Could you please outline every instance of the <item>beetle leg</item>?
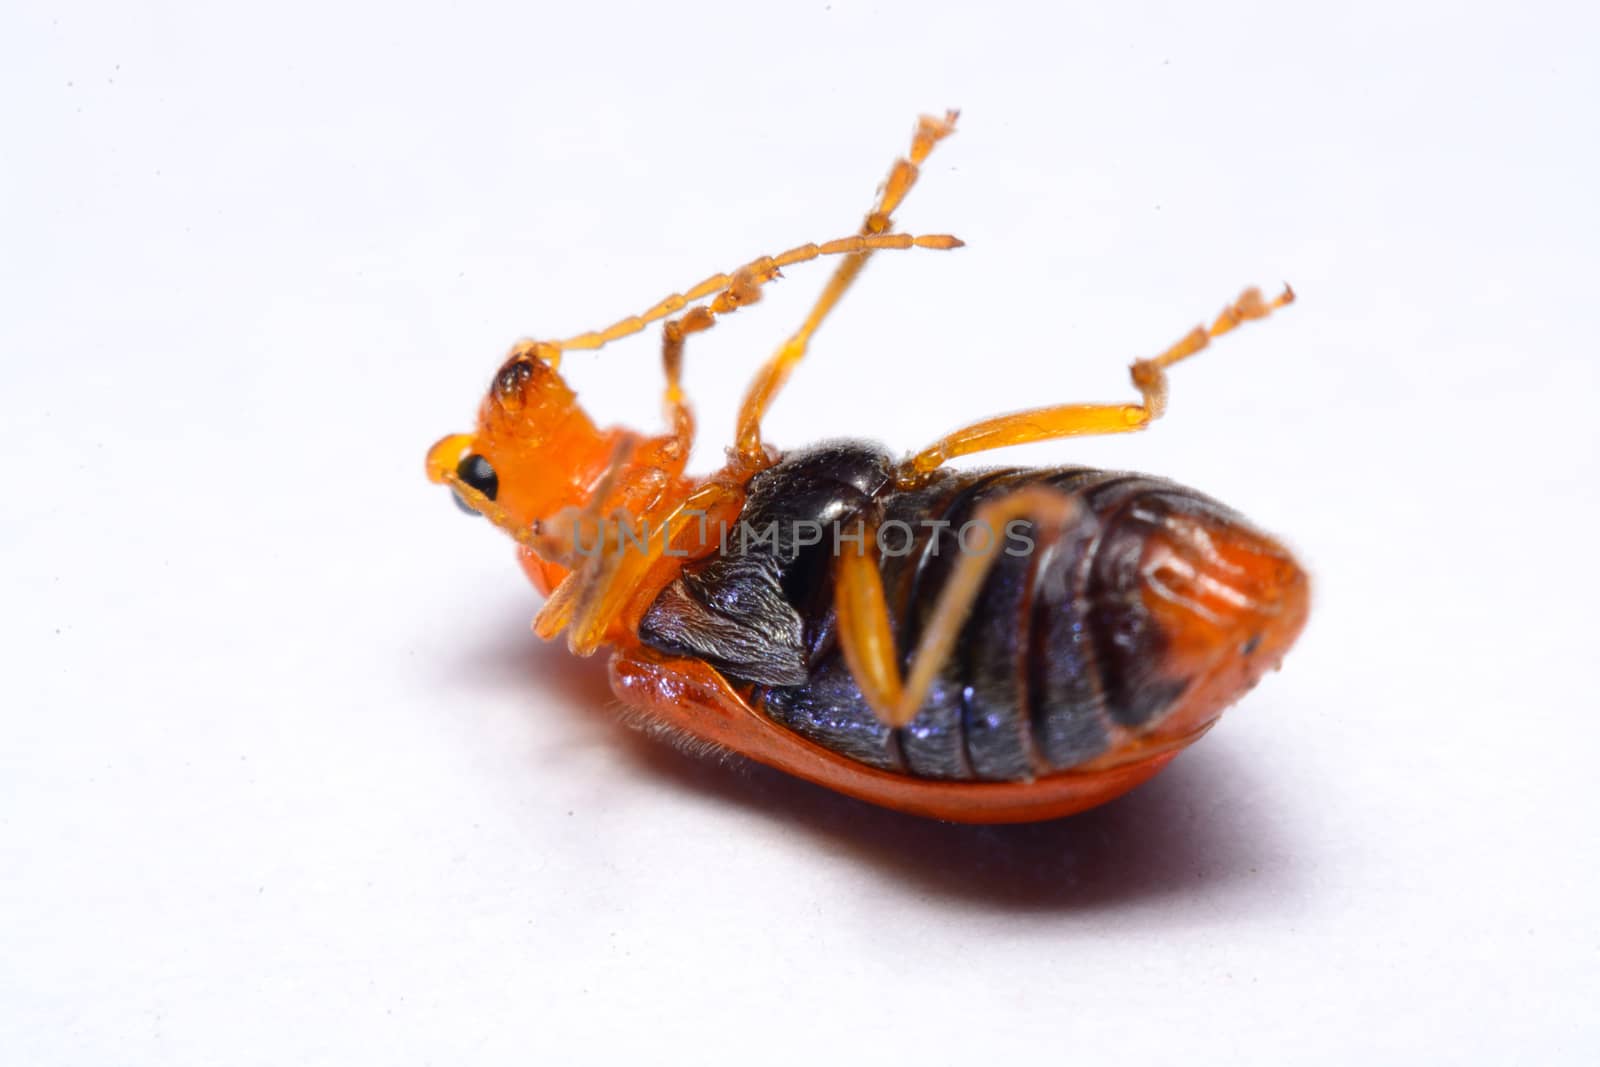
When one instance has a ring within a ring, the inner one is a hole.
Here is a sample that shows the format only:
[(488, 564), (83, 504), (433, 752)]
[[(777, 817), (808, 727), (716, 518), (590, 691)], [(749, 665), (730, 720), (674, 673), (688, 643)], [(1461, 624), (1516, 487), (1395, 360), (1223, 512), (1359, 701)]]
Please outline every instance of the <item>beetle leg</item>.
[(953, 432), (910, 458), (902, 470), (911, 479), (929, 473), (952, 458), (992, 449), (1071, 436), (1107, 434), (1142, 430), (1165, 412), (1167, 396), (1166, 368), (1205, 349), (1212, 340), (1249, 321), (1267, 317), (1271, 312), (1292, 302), (1296, 294), (1287, 286), (1279, 296), (1267, 302), (1257, 288), (1246, 289), (1239, 299), (1225, 309), (1210, 327), (1198, 326), (1155, 359), (1137, 360), (1130, 366), (1131, 379), (1143, 398), (1140, 404), (1105, 405), (1075, 404), (1045, 407), (986, 419)]
[[(709, 303), (698, 306), (663, 324), (663, 367), (666, 380), (665, 404), (669, 423), (686, 449), (692, 442), (693, 422), (681, 384), (683, 350), (687, 335), (710, 329), (718, 317), (760, 300), (760, 287), (781, 276), (781, 268), (824, 256), (845, 255), (857, 262), (876, 251), (912, 249), (948, 250), (963, 246), (960, 240), (950, 235), (860, 234), (820, 243), (801, 244), (780, 254), (755, 260), (730, 275), (718, 275), (690, 291), (699, 294), (710, 281), (727, 281), (727, 285)], [(562, 342), (563, 347), (570, 347), (572, 342)]]
[(641, 442), (631, 434), (619, 438), (607, 469), (583, 508), (571, 507), (536, 523), (518, 538), (540, 558), (570, 569), (536, 616), (533, 630), (546, 641), (567, 630), (570, 651), (589, 656), (605, 642), (612, 627), (642, 595), (658, 592), (686, 558), (703, 556), (719, 546), (721, 529), (735, 518), (744, 501), (743, 484), (712, 479), (676, 505), (646, 505), (634, 515), (625, 503), (618, 507), (618, 476), (633, 460)]
[[(798, 362), (803, 358), (813, 334), (847, 291), (872, 253), (870, 248), (841, 262), (803, 323), (758, 372), (747, 391), (739, 412), (735, 439), (737, 451), (746, 462), (759, 466), (766, 461), (759, 425), (768, 408)], [(892, 225), (891, 217), (917, 180), (920, 166), (938, 142), (952, 133), (958, 113), (950, 110), (943, 118), (921, 116), (908, 155), (897, 160), (879, 194), (877, 202), (864, 221), (859, 233), (864, 237), (887, 234)]]
[(541, 558), (569, 568), (569, 572), (544, 604), (534, 622), (534, 631), (543, 639), (551, 639), (569, 624), (582, 591), (603, 579), (603, 569), (606, 565), (605, 553), (606, 525), (603, 509), (611, 496), (620, 472), (634, 455), (639, 442), (630, 433), (618, 441), (605, 472), (584, 508), (568, 508), (549, 519), (538, 520), (529, 532), (527, 545)]
[(606, 643), (614, 626), (634, 611), (641, 614), (661, 588), (679, 571), (685, 559), (698, 558), (718, 549), (720, 529), (736, 518), (744, 500), (743, 485), (713, 480), (697, 489), (685, 500), (671, 509), (637, 516), (642, 545), (620, 535), (603, 537), (599, 554), (582, 569), (570, 576), (545, 607), (548, 612), (568, 583), (576, 578), (562, 617), (550, 632), (540, 629), (540, 635), (549, 638), (566, 626), (569, 649), (579, 655), (590, 655)]
[(972, 522), (990, 532), (983, 550), (963, 553), (939, 595), (910, 660), (904, 680), (899, 669), (900, 657), (876, 556), (876, 531), (866, 531), (854, 550), (840, 553), (835, 589), (838, 640), (852, 674), (864, 697), (884, 724), (898, 728), (911, 722), (923, 705), (938, 674), (947, 661), (1013, 520), (1028, 519), (1042, 530), (1064, 528), (1079, 515), (1080, 505), (1072, 498), (1052, 489), (1030, 487), (985, 503), (975, 513)]
[(684, 314), (664, 322), (662, 332), (662, 350), (663, 370), (666, 383), (664, 402), (667, 418), (684, 456), (693, 445), (694, 427), (693, 415), (682, 386), (683, 353), (687, 336), (712, 328), (718, 315), (729, 313), (761, 299), (760, 286), (778, 275), (776, 266), (767, 274), (758, 274), (748, 266), (734, 273), (728, 285), (708, 304), (695, 307)]

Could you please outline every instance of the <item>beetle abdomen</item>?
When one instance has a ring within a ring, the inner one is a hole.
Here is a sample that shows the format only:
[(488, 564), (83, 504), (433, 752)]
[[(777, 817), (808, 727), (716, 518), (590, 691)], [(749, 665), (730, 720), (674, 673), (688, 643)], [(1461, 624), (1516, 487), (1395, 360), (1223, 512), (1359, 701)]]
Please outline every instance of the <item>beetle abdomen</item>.
[[(764, 530), (776, 522), (780, 537), (692, 567), (654, 605), (638, 631), (645, 642), (668, 652), (701, 656), (749, 690), (752, 704), (776, 722), (833, 751), (887, 771), (944, 780), (1017, 781), (1079, 767), (1156, 728), (1187, 690), (1207, 687), (1228, 653), (1249, 653), (1280, 608), (1281, 587), (1303, 580), (1287, 555), (1233, 512), (1189, 489), (1156, 478), (1081, 468), (941, 471), (915, 490), (894, 487), (887, 457), (873, 445), (831, 445), (790, 456), (752, 481), (742, 523)], [(849, 536), (865, 510), (878, 518), (880, 563), (903, 668), (959, 556), (997, 536), (1002, 544), (951, 656), (918, 716), (902, 730), (885, 727), (865, 702), (833, 637), (834, 527)], [(1061, 530), (1024, 522), (993, 532), (969, 524), (983, 503), (1033, 485), (1053, 488), (1079, 502), (1078, 518)], [(821, 520), (827, 530), (819, 543), (782, 534), (796, 523)], [(741, 642), (706, 637), (733, 625), (744, 628)], [(750, 633), (764, 634), (756, 654), (748, 649)]]

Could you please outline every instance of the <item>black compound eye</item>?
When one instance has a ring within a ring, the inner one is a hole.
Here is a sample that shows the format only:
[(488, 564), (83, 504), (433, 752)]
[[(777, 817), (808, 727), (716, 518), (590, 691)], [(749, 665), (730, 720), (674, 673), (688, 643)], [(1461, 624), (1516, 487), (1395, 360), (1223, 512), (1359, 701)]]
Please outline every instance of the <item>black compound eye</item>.
[[(498, 491), (498, 476), (487, 460), (477, 454), (468, 454), (459, 462), (456, 474), (464, 484), (481, 493), (491, 501), (496, 499)], [(469, 506), (457, 493), (456, 500), (459, 506), (470, 514), (479, 514), (476, 510)]]

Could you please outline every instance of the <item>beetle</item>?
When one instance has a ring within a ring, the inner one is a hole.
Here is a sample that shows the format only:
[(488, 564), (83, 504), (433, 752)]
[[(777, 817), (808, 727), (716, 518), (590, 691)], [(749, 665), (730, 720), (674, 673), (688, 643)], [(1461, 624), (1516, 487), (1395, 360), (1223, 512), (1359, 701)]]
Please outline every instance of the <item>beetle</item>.
[[(609, 648), (611, 688), (636, 717), (660, 732), (757, 760), (850, 796), (917, 815), (982, 824), (1064, 817), (1114, 798), (1155, 774), (1283, 659), (1307, 620), (1310, 580), (1287, 549), (1226, 506), (1164, 479), (1084, 468), (953, 470), (948, 461), (995, 448), (1078, 435), (1141, 431), (1166, 410), (1167, 369), (1232, 330), (1293, 301), (1291, 288), (1269, 301), (1254, 288), (1161, 354), (1130, 366), (1139, 403), (1054, 405), (978, 421), (899, 461), (879, 445), (848, 440), (783, 452), (764, 439), (761, 421), (822, 323), (873, 255), (892, 250), (961, 248), (955, 236), (893, 233), (891, 220), (933, 148), (953, 131), (957, 113), (922, 118), (856, 235), (751, 260), (597, 332), (515, 345), (495, 375), (472, 432), (444, 437), (427, 453), (427, 475), (515, 539), (522, 567), (545, 600), (533, 630), (583, 656)], [(809, 315), (758, 371), (742, 402), (725, 466), (706, 477), (685, 472), (696, 424), (681, 383), (685, 340), (759, 297), (784, 268), (822, 257), (842, 257)], [(595, 424), (559, 372), (564, 353), (597, 349), (661, 321), (667, 431), (653, 435)]]

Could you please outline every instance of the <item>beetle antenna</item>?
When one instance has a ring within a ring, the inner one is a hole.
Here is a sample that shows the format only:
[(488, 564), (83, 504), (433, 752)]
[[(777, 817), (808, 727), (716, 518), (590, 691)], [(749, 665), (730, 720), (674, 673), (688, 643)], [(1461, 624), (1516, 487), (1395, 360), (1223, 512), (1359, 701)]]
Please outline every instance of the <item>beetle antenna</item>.
[(760, 257), (731, 272), (715, 274), (684, 292), (672, 294), (642, 313), (625, 318), (602, 330), (586, 332), (559, 342), (540, 342), (540, 348), (560, 352), (598, 349), (611, 342), (642, 331), (651, 324), (728, 289), (738, 281), (760, 286), (780, 277), (782, 268), (827, 256), (858, 255), (868, 252), (912, 249), (949, 250), (963, 247), (964, 242), (951, 235), (872, 234), (854, 235), (825, 242), (800, 245), (776, 255)]

